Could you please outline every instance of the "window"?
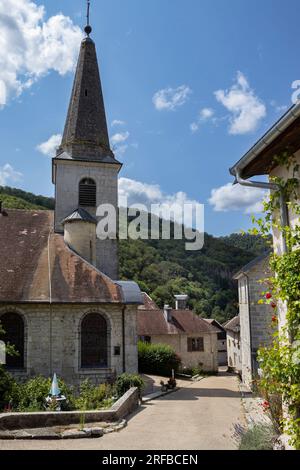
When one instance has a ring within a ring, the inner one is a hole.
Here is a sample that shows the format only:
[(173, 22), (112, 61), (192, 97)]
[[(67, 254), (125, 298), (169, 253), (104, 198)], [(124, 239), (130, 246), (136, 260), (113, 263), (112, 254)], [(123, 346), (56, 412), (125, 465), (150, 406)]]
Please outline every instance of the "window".
[(101, 315), (97, 313), (90, 313), (84, 317), (81, 326), (81, 368), (104, 368), (108, 367), (108, 331), (106, 319)]
[(17, 356), (6, 356), (6, 364), (7, 368), (14, 369), (20, 369), (24, 368), (24, 323), (22, 318), (19, 314), (12, 312), (6, 313), (0, 317), (1, 325), (5, 333), (0, 338), (2, 340), (7, 344), (13, 345), (18, 354)]
[(203, 338), (188, 338), (188, 352), (197, 352), (204, 351), (204, 342)]
[(90, 178), (84, 178), (79, 184), (79, 206), (84, 206), (95, 207), (96, 205), (96, 183)]

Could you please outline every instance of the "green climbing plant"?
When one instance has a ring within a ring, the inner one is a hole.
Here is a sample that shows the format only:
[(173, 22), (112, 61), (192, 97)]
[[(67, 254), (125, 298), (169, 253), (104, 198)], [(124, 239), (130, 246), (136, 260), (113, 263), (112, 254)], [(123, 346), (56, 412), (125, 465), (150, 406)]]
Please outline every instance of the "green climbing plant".
[[(264, 215), (260, 218), (252, 218), (255, 226), (251, 231), (252, 234), (260, 234), (267, 239), (272, 228), (285, 238), (287, 250), (282, 254), (273, 254), (270, 259), (270, 264), (274, 275), (265, 281), (270, 285), (270, 291), (264, 294), (264, 301), (274, 308), (273, 324), (277, 326), (279, 320), (280, 328), (276, 326), (272, 346), (261, 348), (258, 353), (261, 372), (260, 386), (267, 397), (280, 394), (286, 410), (281, 421), (282, 431), (289, 435), (291, 445), (298, 450), (300, 449), (300, 226), (297, 222), (290, 226), (283, 226), (279, 216), (281, 195), (283, 195), (289, 210), (296, 215), (300, 217), (299, 190), (299, 168), (294, 157), (285, 153), (275, 159), (276, 163), (285, 168), (288, 175), (287, 179), (277, 177), (270, 180), (278, 186), (271, 193), (269, 199), (264, 202)], [(277, 317), (282, 311), (286, 312), (285, 322)]]

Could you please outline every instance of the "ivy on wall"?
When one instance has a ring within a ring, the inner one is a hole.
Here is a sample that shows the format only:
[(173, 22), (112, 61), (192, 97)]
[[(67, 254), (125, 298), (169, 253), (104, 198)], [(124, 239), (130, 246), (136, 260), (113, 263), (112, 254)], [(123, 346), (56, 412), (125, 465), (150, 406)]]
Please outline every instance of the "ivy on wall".
[[(276, 158), (276, 163), (287, 170), (288, 178), (272, 178), (271, 182), (276, 183), (278, 190), (271, 191), (269, 199), (264, 202), (264, 215), (260, 219), (253, 218), (256, 227), (251, 230), (251, 234), (260, 234), (264, 237), (268, 236), (271, 229), (275, 229), (285, 238), (287, 249), (282, 255), (274, 253), (269, 260), (274, 276), (266, 280), (270, 286), (270, 292), (265, 293), (265, 301), (274, 308), (273, 322), (276, 326), (272, 346), (261, 348), (258, 353), (258, 358), (261, 370), (260, 387), (264, 392), (265, 396), (272, 400), (272, 396), (281, 396), (285, 411), (281, 420), (281, 430), (290, 436), (290, 443), (295, 449), (300, 450), (300, 314), (300, 226), (296, 222), (293, 226), (283, 226), (279, 218), (280, 204), (280, 199), (283, 195), (291, 214), (300, 215), (299, 192), (299, 168), (294, 157), (286, 153)], [(284, 326), (278, 330), (278, 313), (286, 310), (286, 320)]]

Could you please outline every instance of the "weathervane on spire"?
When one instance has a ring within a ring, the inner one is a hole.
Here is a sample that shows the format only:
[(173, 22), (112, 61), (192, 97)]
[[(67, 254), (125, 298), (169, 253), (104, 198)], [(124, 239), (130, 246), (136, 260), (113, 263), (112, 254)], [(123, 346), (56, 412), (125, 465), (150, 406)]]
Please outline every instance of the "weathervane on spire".
[(83, 29), (89, 38), (89, 34), (90, 35), (92, 31), (92, 27), (90, 25), (90, 0), (87, 0), (87, 24), (85, 28)]

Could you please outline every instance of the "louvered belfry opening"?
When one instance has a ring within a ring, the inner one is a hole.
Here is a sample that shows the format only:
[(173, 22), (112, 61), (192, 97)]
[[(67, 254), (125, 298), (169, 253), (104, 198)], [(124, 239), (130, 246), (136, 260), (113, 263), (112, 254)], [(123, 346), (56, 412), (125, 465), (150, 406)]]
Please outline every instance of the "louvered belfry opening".
[(15, 347), (13, 348), (17, 351), (18, 355), (6, 355), (6, 367), (10, 369), (20, 369), (24, 368), (24, 323), (23, 318), (18, 314), (13, 312), (9, 312), (1, 315), (0, 320), (1, 326), (5, 333), (0, 336), (0, 340), (4, 341), (6, 345), (7, 343)]
[(108, 331), (106, 319), (101, 314), (95, 313), (89, 313), (83, 320), (81, 326), (81, 368), (108, 368)]
[(86, 178), (82, 180), (81, 180), (79, 184), (79, 206), (97, 207), (96, 206), (96, 184), (94, 180), (90, 178)]

